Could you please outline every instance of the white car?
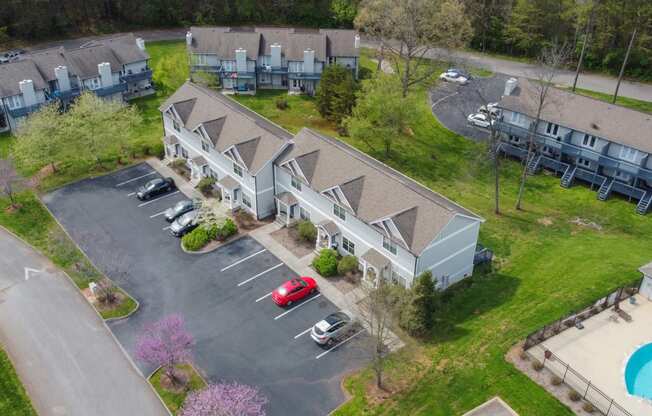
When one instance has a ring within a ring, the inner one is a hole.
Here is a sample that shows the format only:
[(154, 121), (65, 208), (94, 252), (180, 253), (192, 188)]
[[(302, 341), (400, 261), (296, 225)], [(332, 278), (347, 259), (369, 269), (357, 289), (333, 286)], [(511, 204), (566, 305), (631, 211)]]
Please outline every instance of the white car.
[(465, 85), (468, 84), (468, 79), (465, 77), (456, 72), (445, 72), (440, 75), (439, 79), (444, 81), (457, 83), (461, 85)]
[(498, 103), (494, 102), (495, 103), (488, 103), (485, 107), (484, 105), (479, 108), (478, 113), (484, 114), (486, 115), (491, 114), (492, 118), (496, 118), (500, 116), (500, 109), (496, 106), (498, 106)]
[(467, 117), (467, 122), (472, 125), (483, 128), (489, 128), (496, 121), (485, 114), (481, 113), (475, 113), (477, 114), (472, 114)]

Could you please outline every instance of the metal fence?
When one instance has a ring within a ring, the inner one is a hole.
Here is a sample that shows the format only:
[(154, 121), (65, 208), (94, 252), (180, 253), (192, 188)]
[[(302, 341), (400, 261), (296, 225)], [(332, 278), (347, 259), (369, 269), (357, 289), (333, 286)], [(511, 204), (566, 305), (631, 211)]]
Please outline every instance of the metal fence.
[(554, 374), (561, 378), (564, 383), (573, 389), (586, 401), (590, 403), (605, 416), (634, 416), (594, 385), (588, 380), (553, 353), (545, 348), (544, 344), (538, 344), (526, 351), (528, 354), (539, 361)]
[(583, 321), (620, 302), (629, 298), (637, 293), (642, 281), (642, 278), (632, 285), (624, 286), (612, 292), (608, 295), (596, 301), (579, 311), (573, 312), (529, 334), (526, 339), (524, 346), (525, 350), (529, 349), (562, 332), (574, 326), (578, 326)]

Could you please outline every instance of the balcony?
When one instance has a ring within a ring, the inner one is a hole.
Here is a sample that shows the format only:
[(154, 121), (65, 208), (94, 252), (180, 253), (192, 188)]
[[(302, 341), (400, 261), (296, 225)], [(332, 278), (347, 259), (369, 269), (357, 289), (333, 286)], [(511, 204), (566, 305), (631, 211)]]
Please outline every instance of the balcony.
[(203, 72), (218, 73), (223, 71), (222, 67), (219, 65), (201, 65), (195, 64), (191, 66), (191, 72)]
[(56, 99), (58, 99), (65, 102), (69, 101), (75, 97), (79, 96), (81, 92), (82, 91), (78, 88), (74, 88), (67, 91), (64, 91), (56, 90), (52, 93), (52, 97)]
[(23, 107), (15, 109), (9, 109), (8, 111), (12, 118), (16, 119), (17, 118), (24, 117), (30, 114), (39, 110), (42, 105), (43, 104), (35, 104), (35, 105)]
[(288, 78), (290, 79), (305, 80), (320, 80), (321, 76), (321, 73), (313, 73), (293, 72), (288, 72)]
[(260, 73), (264, 73), (274, 75), (283, 75), (288, 74), (288, 68), (286, 67), (278, 67), (276, 68), (272, 67), (268, 67), (261, 66), (257, 67), (257, 72)]
[(146, 70), (138, 73), (128, 74), (121, 76), (120, 79), (121, 81), (129, 83), (138, 82), (144, 80), (151, 80), (152, 78), (152, 70), (148, 69)]
[(99, 97), (102, 97), (109, 96), (114, 94), (121, 93), (125, 92), (127, 89), (127, 84), (125, 83), (120, 83), (109, 87), (101, 88), (92, 91)]

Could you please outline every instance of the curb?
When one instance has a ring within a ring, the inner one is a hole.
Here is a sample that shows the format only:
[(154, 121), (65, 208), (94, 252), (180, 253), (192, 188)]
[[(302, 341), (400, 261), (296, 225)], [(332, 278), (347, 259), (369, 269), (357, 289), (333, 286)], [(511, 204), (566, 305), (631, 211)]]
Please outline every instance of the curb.
[(249, 234), (243, 233), (239, 233), (224, 241), (208, 250), (190, 251), (185, 248), (180, 240), (180, 246), (182, 251), (187, 254), (192, 255), (198, 255), (207, 254), (213, 252), (242, 238)]
[[(167, 406), (162, 398), (154, 387), (152, 383), (151, 384), (151, 379), (155, 373), (159, 371), (163, 366), (159, 366), (150, 373), (145, 379), (150, 386), (161, 403), (167, 412), (170, 416), (174, 416), (171, 411)], [(206, 386), (210, 385), (202, 375), (192, 363), (185, 363), (190, 366), (200, 379), (203, 381)]]

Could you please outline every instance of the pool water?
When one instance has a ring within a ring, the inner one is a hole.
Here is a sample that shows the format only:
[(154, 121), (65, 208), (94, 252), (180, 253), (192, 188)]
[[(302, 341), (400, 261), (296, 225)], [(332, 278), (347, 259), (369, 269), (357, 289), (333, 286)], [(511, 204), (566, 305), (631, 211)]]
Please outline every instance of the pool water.
[(627, 389), (630, 394), (645, 398), (652, 400), (652, 342), (641, 347), (632, 354), (627, 363), (625, 371), (625, 381)]

